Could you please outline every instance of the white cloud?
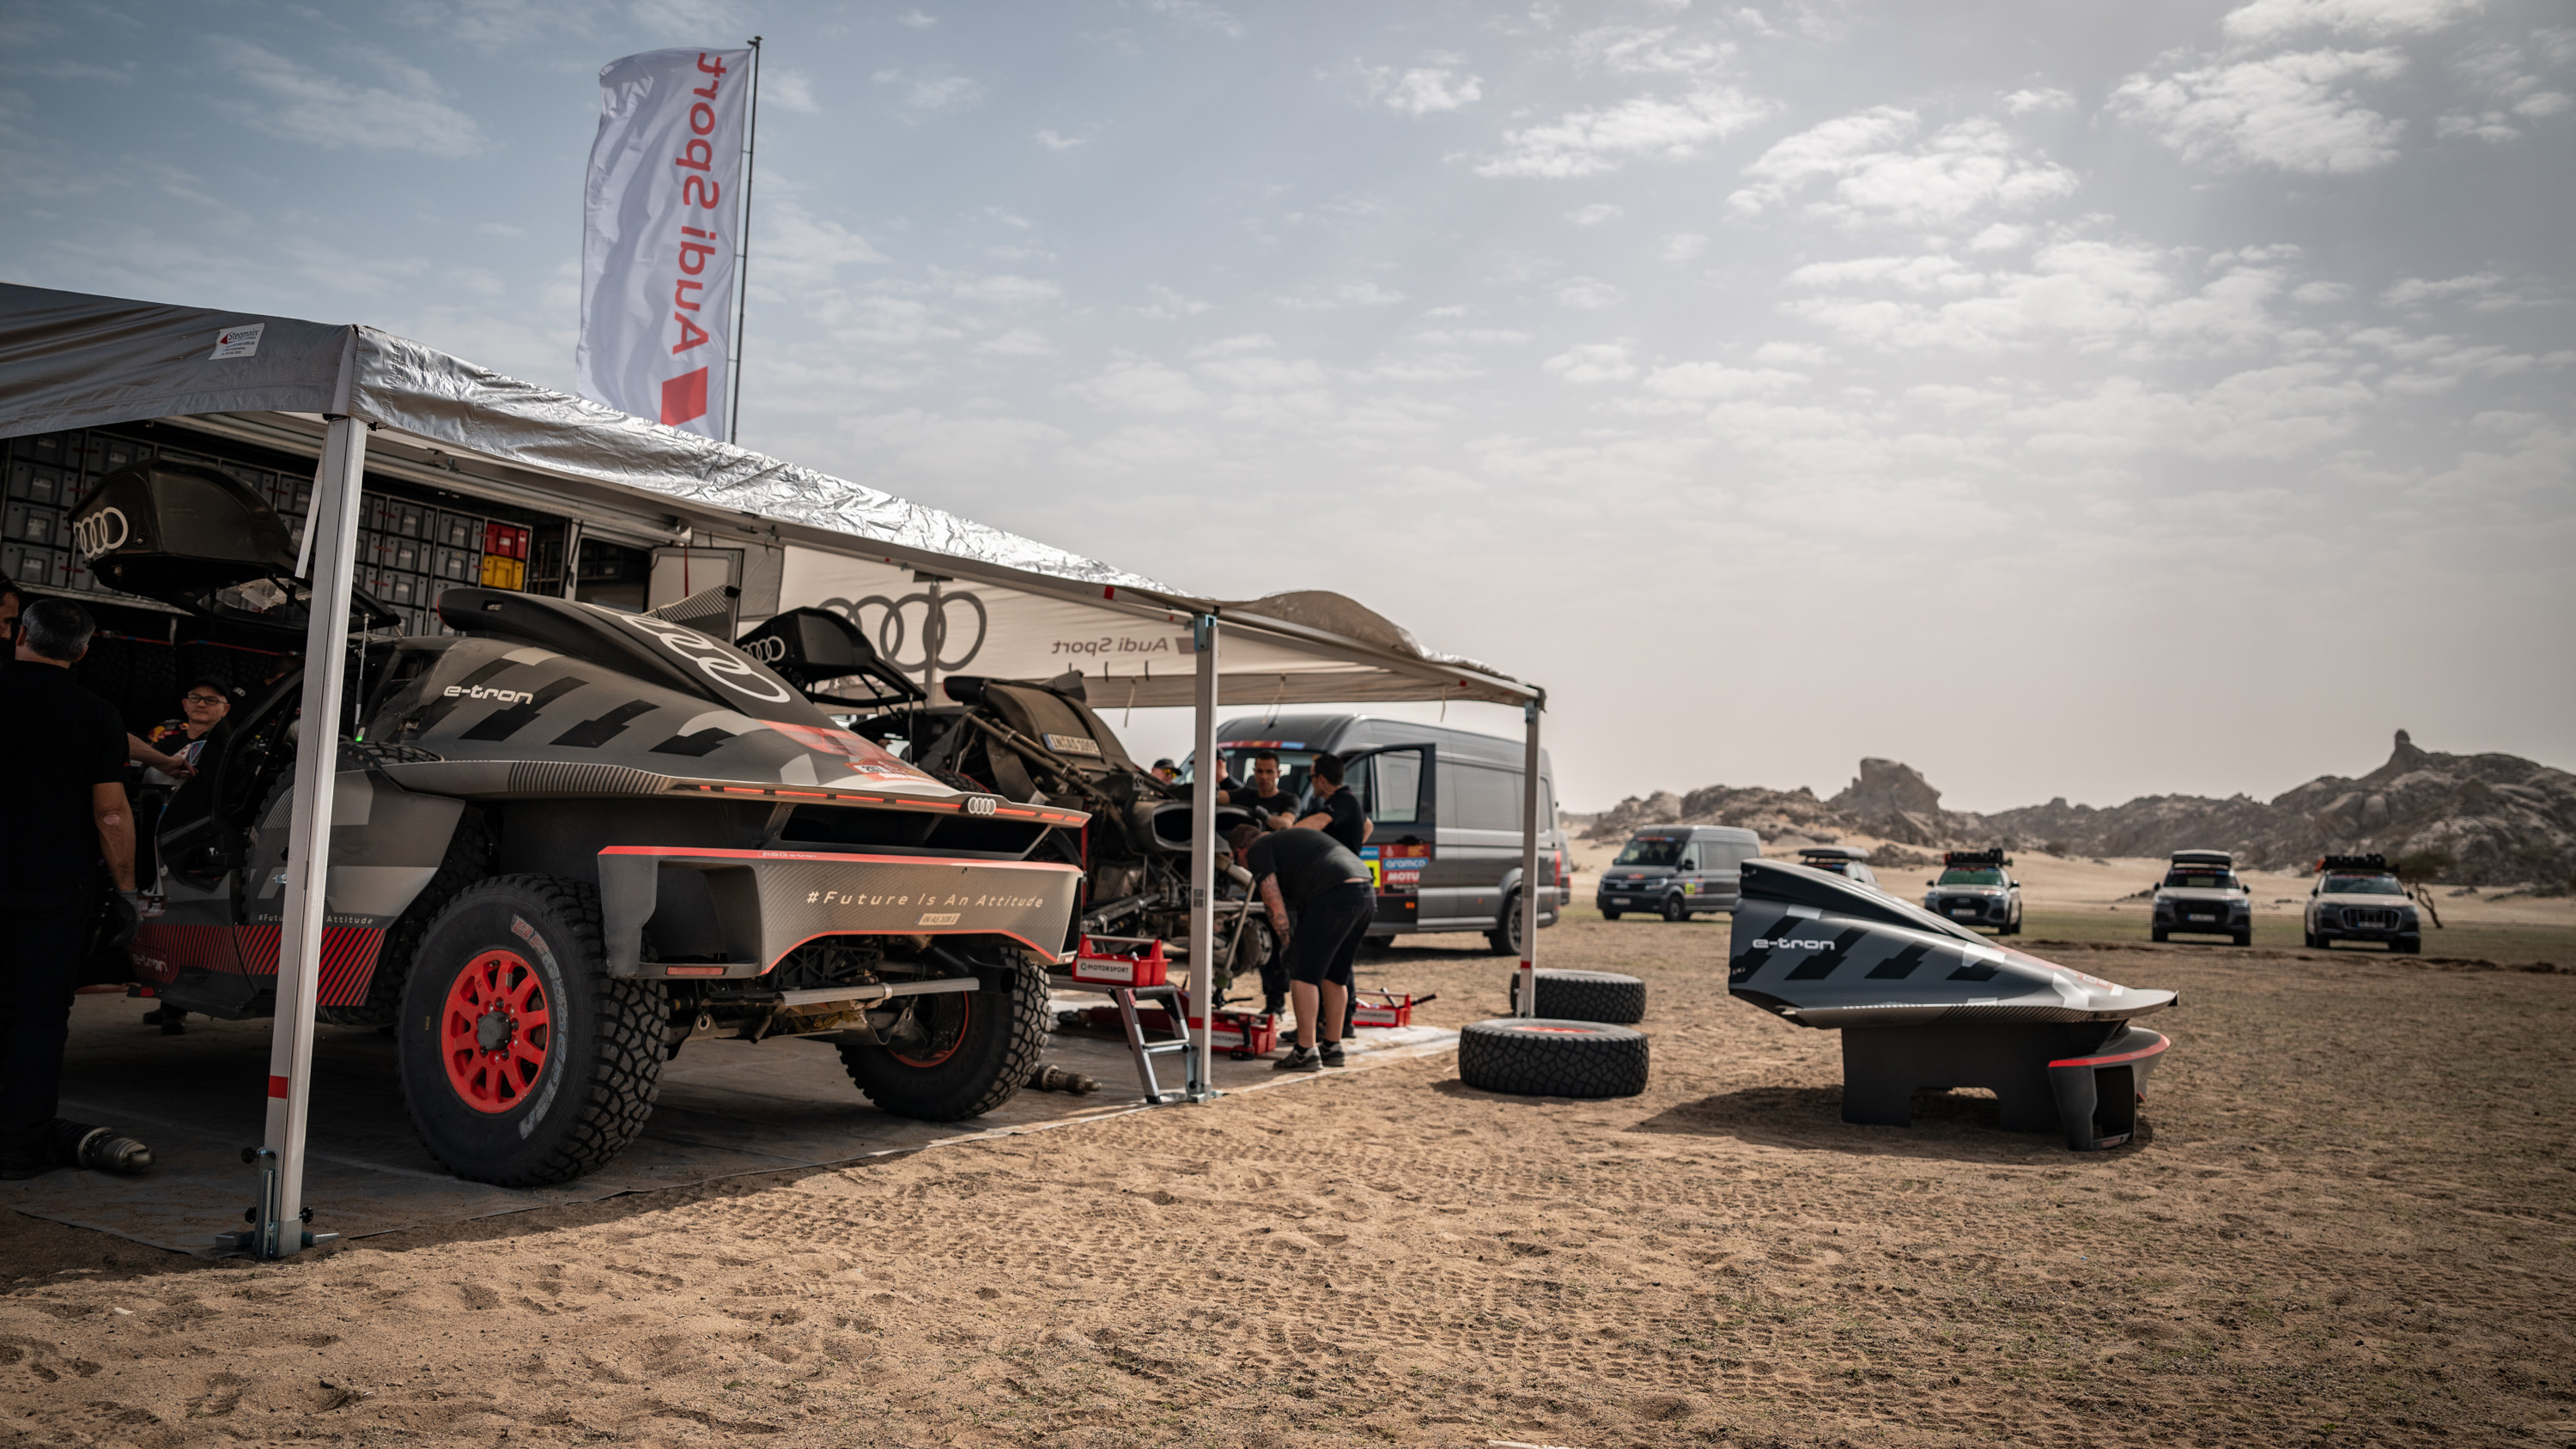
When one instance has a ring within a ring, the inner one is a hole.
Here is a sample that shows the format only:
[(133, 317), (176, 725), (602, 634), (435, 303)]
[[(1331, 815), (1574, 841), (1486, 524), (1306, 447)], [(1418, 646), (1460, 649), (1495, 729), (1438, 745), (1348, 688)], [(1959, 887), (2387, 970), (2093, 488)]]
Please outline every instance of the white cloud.
[(1055, 355), (1058, 349), (1042, 334), (1031, 329), (1014, 328), (997, 335), (980, 344), (977, 350), (995, 355), (1019, 357), (1043, 357)]
[(2289, 295), (2293, 300), (2306, 305), (2318, 306), (2331, 305), (2344, 301), (2352, 294), (2352, 288), (2346, 284), (2323, 281), (2311, 281), (2294, 288)]
[(1702, 75), (1721, 69), (1734, 57), (1733, 45), (1701, 36), (1686, 36), (1674, 27), (1642, 27), (1608, 26), (1586, 31), (1573, 38), (1570, 48), (1579, 66), (1612, 74), (1661, 76)]
[(2440, 30), (2482, 9), (2484, 0), (2255, 0), (2226, 15), (2220, 26), (2229, 39), (2243, 46), (2277, 42), (2308, 31), (2321, 29), (2373, 39), (2386, 39)]
[(898, 23), (915, 30), (927, 30), (935, 27), (938, 23), (936, 18), (918, 9), (914, 9), (896, 17)]
[(1087, 127), (1081, 134), (1067, 135), (1051, 128), (1040, 130), (1034, 133), (1034, 139), (1045, 148), (1054, 151), (1066, 151), (1089, 143), (1092, 138), (1092, 129)]
[(0, 64), (0, 74), (64, 81), (98, 82), (122, 86), (131, 84), (137, 77), (136, 63), (130, 59), (115, 68), (66, 58), (40, 61), (13, 61)]
[[(2175, 289), (2157, 252), (2139, 247), (2077, 239), (2036, 251), (2027, 272), (1975, 274), (1946, 256), (1872, 258), (1802, 267), (1792, 278), (1810, 289), (1851, 289), (1835, 295), (1790, 302), (1784, 310), (1862, 343), (1881, 348), (1992, 351), (2054, 337), (2097, 348), (2149, 330)], [(1916, 294), (1952, 293), (1951, 301), (1853, 294), (1871, 286)], [(2187, 315), (2175, 317), (2169, 330), (2185, 334), (2206, 323)]]
[(765, 283), (788, 282), (810, 288), (835, 281), (841, 267), (884, 263), (889, 260), (862, 237), (837, 222), (812, 214), (793, 193), (773, 201), (763, 200), (758, 217), (752, 275)]
[(525, 228), (513, 224), (500, 222), (485, 222), (475, 225), (474, 230), (477, 235), (496, 240), (524, 240), (529, 234)]
[(1625, 381), (1636, 376), (1639, 370), (1630, 359), (1627, 346), (1623, 343), (1577, 345), (1543, 363), (1544, 370), (1572, 383), (1585, 384)]
[(1596, 310), (1615, 305), (1622, 295), (1616, 287), (1597, 278), (1582, 276), (1563, 281), (1551, 289), (1551, 296), (1559, 305), (1586, 310)]
[(1672, 262), (1687, 262), (1704, 254), (1711, 239), (1702, 233), (1679, 233), (1668, 238), (1662, 252), (1663, 259)]
[(1565, 219), (1579, 227), (1594, 227), (1615, 219), (1624, 214), (1624, 209), (1617, 205), (1605, 202), (1590, 204), (1565, 214)]
[(1692, 362), (1661, 368), (1648, 375), (1642, 384), (1647, 390), (1668, 397), (1692, 399), (1721, 399), (1775, 392), (1807, 381), (1805, 374), (1772, 368), (1740, 369), (1713, 362)]
[(2415, 278), (2403, 279), (2381, 292), (2378, 301), (2391, 308), (2420, 311), (2437, 302), (2455, 302), (2479, 313), (2500, 313), (2534, 307), (2562, 305), (2554, 299), (2540, 297), (2508, 284), (2505, 278), (2491, 270), (2438, 280)]
[(1459, 110), (1481, 98), (1481, 79), (1445, 66), (1427, 66), (1398, 71), (1391, 68), (1354, 66), (1367, 98), (1395, 112), (1417, 117), (1432, 113)]
[(930, 66), (909, 72), (891, 68), (878, 70), (871, 78), (875, 85), (892, 89), (897, 104), (907, 111), (922, 115), (959, 111), (973, 107), (983, 99), (986, 90), (981, 82), (955, 74), (944, 66)]
[(948, 278), (951, 292), (960, 299), (1003, 306), (1016, 306), (1055, 301), (1062, 296), (1062, 288), (1054, 281), (1011, 274), (996, 274), (969, 278)]
[(1478, 175), (1565, 178), (1607, 173), (1639, 157), (1687, 158), (1705, 143), (1733, 134), (1770, 114), (1773, 105), (1730, 87), (1709, 87), (1675, 101), (1638, 98), (1601, 108), (1568, 112), (1555, 121), (1506, 133), (1506, 153), (1475, 166)]
[(1817, 288), (1869, 283), (1887, 283), (1909, 291), (1962, 293), (1980, 289), (1988, 278), (1982, 273), (1972, 271), (1945, 254), (1910, 257), (1885, 256), (1806, 264), (1792, 271), (1785, 280), (1789, 286)]
[(2402, 53), (2385, 48), (2368, 51), (2317, 51), (2280, 54), (2247, 61), (2208, 65), (2158, 78), (2134, 74), (2113, 91), (2109, 109), (2141, 123), (2187, 158), (2232, 168), (2263, 166), (2293, 172), (2336, 174), (2369, 170), (2395, 159), (2404, 122), (2373, 110), (2354, 95), (2355, 84), (2390, 81), (2407, 67)]
[(1331, 310), (1356, 307), (1369, 308), (1389, 306), (1405, 300), (1405, 294), (1382, 286), (1374, 282), (1357, 282), (1311, 291), (1295, 296), (1283, 296), (1276, 298), (1280, 305), (1303, 310)]
[(2278, 460), (2316, 451), (2355, 432), (2375, 400), (2373, 391), (2322, 364), (2306, 363), (2251, 370), (2230, 375), (2197, 392), (2159, 391), (2132, 377), (2112, 377), (2089, 394), (2011, 411), (2006, 420), (2030, 432), (2025, 446), (2038, 453), (2088, 457), (2122, 457), (2156, 450), (2201, 458)]
[(1119, 358), (1097, 376), (1071, 389), (1079, 396), (1101, 407), (1140, 412), (1170, 414), (1204, 408), (1211, 400), (1187, 374), (1156, 361), (1131, 355)]
[(1988, 225), (1970, 239), (1967, 246), (1974, 251), (2005, 251), (2019, 248), (2030, 239), (2033, 230), (2026, 226), (1997, 222)]
[(300, 64), (245, 41), (216, 35), (203, 42), (207, 53), (220, 65), (228, 95), (215, 106), (243, 124), (279, 137), (333, 150), (345, 146), (414, 151), (437, 156), (465, 156), (481, 151), (485, 141), (474, 118), (444, 101), (442, 90), (428, 73), (381, 54), (360, 54), (354, 62), (383, 75), (387, 85), (368, 86)]
[(2007, 112), (2016, 116), (2042, 111), (2064, 110), (2073, 107), (2075, 99), (2068, 91), (2052, 88), (2019, 89), (2002, 96), (1999, 102)]
[(821, 109), (814, 96), (810, 79), (802, 73), (773, 67), (762, 78), (762, 99), (793, 113), (804, 115), (820, 115)]
[(1229, 12), (1203, 0), (1142, 0), (1142, 8), (1188, 26), (1207, 30), (1230, 37), (1240, 37), (1244, 32), (1244, 26)]
[(1757, 348), (1754, 355), (1756, 362), (1775, 365), (1817, 367), (1828, 365), (1835, 361), (1835, 354), (1828, 349), (1808, 344), (1781, 342), (1770, 342)]
[(1831, 198), (1809, 204), (1809, 213), (1845, 223), (1882, 222), (1917, 227), (1955, 224), (1986, 210), (2025, 208), (2072, 194), (2077, 184), (2073, 173), (2045, 160), (2022, 155), (2020, 143), (1989, 119), (1971, 118), (1944, 128), (1917, 146), (1908, 146), (1920, 124), (1914, 112), (1881, 107), (1828, 121), (1777, 143), (1745, 169), (1753, 183), (1728, 198), (1739, 214), (1756, 215), (1822, 181), (1831, 181)]
[(1146, 305), (1140, 309), (1144, 315), (1159, 320), (1174, 320), (1208, 311), (1213, 304), (1187, 296), (1172, 288), (1158, 284), (1150, 284), (1144, 289), (1148, 298)]

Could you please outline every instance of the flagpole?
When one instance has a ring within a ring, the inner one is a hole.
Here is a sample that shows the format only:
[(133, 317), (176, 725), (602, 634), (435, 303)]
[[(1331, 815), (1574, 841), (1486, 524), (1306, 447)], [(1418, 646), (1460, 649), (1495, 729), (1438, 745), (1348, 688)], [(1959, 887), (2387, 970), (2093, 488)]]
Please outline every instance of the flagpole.
[(758, 88), (762, 37), (756, 35), (750, 39), (753, 56), (740, 217), (738, 227), (739, 246), (735, 282), (735, 331), (733, 355), (728, 371), (732, 397), (727, 427), (727, 442), (737, 442), (742, 385), (741, 370), (744, 327), (748, 302), (748, 245), (753, 179), (756, 172), (756, 144)]

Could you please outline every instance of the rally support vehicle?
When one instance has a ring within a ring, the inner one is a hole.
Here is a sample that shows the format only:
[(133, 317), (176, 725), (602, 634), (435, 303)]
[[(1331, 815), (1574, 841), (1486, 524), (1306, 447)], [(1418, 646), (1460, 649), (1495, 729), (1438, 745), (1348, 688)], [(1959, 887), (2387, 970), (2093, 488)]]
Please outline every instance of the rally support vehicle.
[[(811, 1037), (835, 1044), (853, 1084), (885, 1111), (933, 1121), (973, 1117), (1007, 1101), (1036, 1069), (1048, 1020), (1045, 972), (1064, 942), (1080, 879), (1074, 864), (1029, 858), (1051, 836), (1080, 830), (1084, 812), (1005, 799), (936, 778), (839, 726), (805, 691), (734, 645), (667, 618), (491, 588), (452, 588), (436, 604), (452, 637), (353, 636), (342, 717), (301, 720), (302, 674), (292, 671), (233, 710), (152, 832), (156, 898), (130, 948), (131, 971), (168, 1005), (232, 1020), (274, 1014), (294, 755), (315, 728), (340, 733), (318, 991), (323, 1021), (393, 1029), (405, 1102), (423, 1144), (459, 1176), (513, 1187), (562, 1182), (601, 1167), (639, 1134), (654, 1107), (663, 1063), (696, 1036)], [(98, 576), (112, 586), (299, 642), (310, 613), (286, 530), (266, 504), (218, 470), (160, 461), (108, 476), (74, 512)], [(842, 651), (824, 673), (853, 674), (866, 641), (816, 610), (774, 628), (772, 657), (794, 674), (802, 650)], [(362, 593), (352, 601), (362, 622), (391, 617)]]
[(2392, 953), (2419, 954), (2421, 949), (2420, 911), (2381, 854), (2327, 855), (2318, 862), (2315, 883), (2304, 910), (2305, 944), (2312, 949), (2328, 949), (2337, 941), (2383, 942)]
[(1735, 827), (1672, 825), (1638, 828), (1601, 876), (1596, 892), (1596, 906), (1606, 920), (1616, 921), (1625, 911), (1653, 912), (1668, 921), (1685, 921), (1693, 914), (1730, 912), (1735, 908), (1740, 864), (1761, 854), (1760, 838), (1752, 831)]
[(2231, 852), (2207, 850), (2182, 850), (2171, 853), (2167, 875), (2155, 889), (2152, 902), (2151, 939), (2163, 943), (2173, 934), (2227, 935), (2237, 947), (2251, 945), (2251, 893), (2234, 872)]
[(1964, 925), (1992, 928), (1999, 935), (2019, 935), (2022, 929), (2023, 909), (2020, 883), (2009, 874), (2010, 858), (2001, 848), (1980, 851), (1947, 851), (1941, 875), (1926, 884), (1932, 888), (1923, 899), (1924, 910)]

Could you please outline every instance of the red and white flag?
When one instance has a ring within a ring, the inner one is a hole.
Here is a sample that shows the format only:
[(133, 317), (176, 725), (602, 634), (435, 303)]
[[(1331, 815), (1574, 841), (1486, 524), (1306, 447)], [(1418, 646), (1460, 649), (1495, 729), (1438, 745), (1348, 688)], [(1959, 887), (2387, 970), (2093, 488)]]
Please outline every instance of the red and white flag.
[(602, 113), (586, 183), (582, 328), (576, 359), (578, 391), (621, 411), (722, 439), (737, 243), (734, 237), (752, 51), (676, 49), (643, 53), (613, 61), (601, 69)]

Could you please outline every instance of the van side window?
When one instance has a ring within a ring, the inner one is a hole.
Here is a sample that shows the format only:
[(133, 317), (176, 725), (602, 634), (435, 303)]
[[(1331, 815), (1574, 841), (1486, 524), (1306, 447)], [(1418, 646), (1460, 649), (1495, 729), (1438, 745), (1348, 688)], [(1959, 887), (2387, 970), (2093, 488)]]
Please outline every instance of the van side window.
[(1453, 764), (1443, 759), (1439, 767), (1443, 779), (1443, 823), (1468, 829), (1519, 832), (1521, 825), (1520, 794), (1522, 777), (1519, 773), (1464, 762)]

